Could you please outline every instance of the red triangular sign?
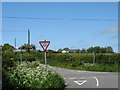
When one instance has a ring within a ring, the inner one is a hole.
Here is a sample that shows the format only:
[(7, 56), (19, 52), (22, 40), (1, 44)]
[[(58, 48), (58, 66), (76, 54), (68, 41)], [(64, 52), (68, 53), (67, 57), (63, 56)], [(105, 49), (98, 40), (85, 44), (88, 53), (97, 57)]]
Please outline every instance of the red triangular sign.
[(41, 41), (39, 42), (42, 47), (44, 51), (46, 51), (50, 43), (50, 41)]

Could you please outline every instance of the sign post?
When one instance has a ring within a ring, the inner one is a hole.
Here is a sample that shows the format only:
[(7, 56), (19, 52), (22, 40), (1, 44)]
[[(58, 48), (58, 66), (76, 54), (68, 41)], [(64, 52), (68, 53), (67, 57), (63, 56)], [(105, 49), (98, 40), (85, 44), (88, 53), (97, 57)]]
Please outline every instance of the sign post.
[(95, 52), (91, 53), (93, 54), (93, 65), (95, 65), (95, 57), (96, 53)]
[(45, 65), (47, 65), (46, 55), (46, 51), (50, 43), (50, 41), (48, 41), (44, 40), (46, 41), (39, 41), (40, 44), (44, 51), (45, 59)]
[(19, 61), (21, 65), (22, 61), (22, 52), (26, 52), (26, 50), (18, 49), (12, 51), (15, 52), (20, 52), (20, 61)]
[(46, 51), (44, 52), (45, 58), (45, 65), (47, 65), (46, 58)]

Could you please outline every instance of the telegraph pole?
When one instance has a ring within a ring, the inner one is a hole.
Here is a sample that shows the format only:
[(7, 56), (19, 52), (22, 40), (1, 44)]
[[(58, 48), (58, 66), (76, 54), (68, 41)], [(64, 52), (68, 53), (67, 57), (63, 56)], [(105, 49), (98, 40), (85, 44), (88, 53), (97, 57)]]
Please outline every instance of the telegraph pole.
[(30, 30), (28, 28), (28, 52), (30, 52)]
[(95, 55), (93, 55), (93, 65), (95, 65)]
[(15, 39), (15, 50), (16, 48), (16, 37)]

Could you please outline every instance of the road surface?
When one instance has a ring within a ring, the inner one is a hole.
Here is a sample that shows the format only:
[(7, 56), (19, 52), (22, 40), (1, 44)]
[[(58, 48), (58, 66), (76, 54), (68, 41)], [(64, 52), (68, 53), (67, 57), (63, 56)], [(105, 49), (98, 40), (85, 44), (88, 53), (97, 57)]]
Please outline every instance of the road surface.
[(88, 71), (74, 70), (62, 68), (55, 67), (56, 71), (64, 78), (66, 86), (65, 88), (118, 88), (118, 73), (110, 72), (98, 72)]

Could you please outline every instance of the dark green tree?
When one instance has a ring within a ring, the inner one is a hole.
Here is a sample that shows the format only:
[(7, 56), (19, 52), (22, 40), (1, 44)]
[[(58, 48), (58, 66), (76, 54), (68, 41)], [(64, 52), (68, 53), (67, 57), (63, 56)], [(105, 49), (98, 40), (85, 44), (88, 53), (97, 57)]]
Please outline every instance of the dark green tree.
[(43, 52), (41, 50), (37, 50), (37, 52)]
[(86, 49), (83, 49), (79, 51), (82, 53), (86, 53), (87, 52)]
[(97, 53), (101, 53), (100, 47), (99, 46), (95, 46), (93, 50), (93, 52)]
[(27, 44), (25, 44), (20, 47), (18, 48), (21, 49), (25, 49), (27, 52), (29, 47), (30, 49), (30, 51), (36, 51), (36, 48), (34, 44), (31, 44), (30, 46)]
[(111, 49), (113, 48), (109, 46), (107, 47), (106, 48), (106, 53), (114, 53), (113, 49)]
[(62, 51), (62, 49), (58, 49), (58, 51), (56, 52), (61, 53)]
[(101, 49), (101, 53), (106, 53), (106, 48), (101, 47), (100, 51)]
[(88, 53), (92, 53), (94, 50), (94, 48), (92, 47), (88, 48), (87, 51)]
[(87, 49), (88, 54), (89, 53), (94, 53), (92, 52), (99, 53), (113, 53), (114, 52), (112, 48), (113, 47), (108, 47), (102, 48), (104, 47), (94, 46), (96, 47), (91, 47)]
[(62, 49), (65, 50), (69, 50), (69, 48), (65, 47), (67, 48)]
[(8, 50), (12, 51), (14, 48), (13, 46), (7, 43), (6, 44), (5, 43), (3, 47), (2, 45), (2, 51)]
[(56, 51), (50, 49), (46, 50), (50, 53), (56, 53)]
[(76, 53), (80, 53), (80, 49), (78, 49), (77, 48)]

